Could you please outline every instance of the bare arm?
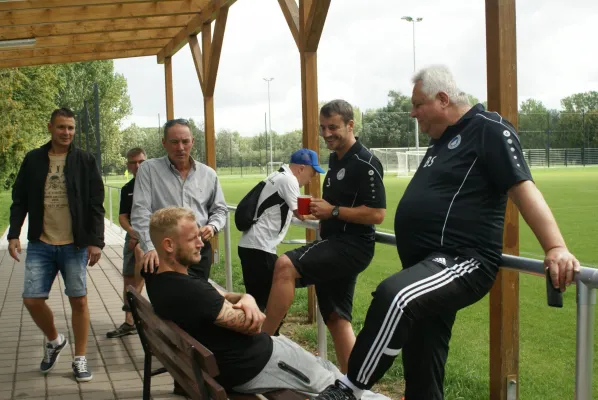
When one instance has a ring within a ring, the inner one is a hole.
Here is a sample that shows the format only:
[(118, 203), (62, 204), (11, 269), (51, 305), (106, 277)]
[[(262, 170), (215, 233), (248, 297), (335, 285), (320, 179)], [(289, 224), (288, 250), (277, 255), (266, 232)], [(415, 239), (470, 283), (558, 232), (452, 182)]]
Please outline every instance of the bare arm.
[(544, 263), (546, 268), (549, 268), (554, 287), (560, 287), (562, 291), (570, 284), (574, 276), (574, 272), (579, 271), (580, 267), (579, 263), (575, 257), (568, 251), (567, 247), (553, 215), (542, 195), (533, 182), (529, 181), (524, 181), (515, 185), (509, 189), (508, 194), (519, 210), (523, 217), (534, 233), (546, 254)]
[[(380, 224), (384, 219), (386, 210), (383, 208), (373, 208), (364, 205), (356, 207), (340, 207), (339, 212), (338, 219), (352, 223), (368, 225), (371, 224)], [(319, 219), (323, 220), (331, 218), (334, 206), (322, 199), (312, 199), (310, 205), (310, 210), (313, 216)]]
[(136, 238), (137, 236), (136, 232), (135, 231), (129, 221), (129, 214), (119, 214), (119, 222), (121, 227), (132, 237)]
[[(248, 311), (248, 309), (241, 305), (237, 306), (225, 298), (222, 308), (217, 318), (214, 322), (218, 326), (248, 335), (255, 335), (261, 333), (261, 326), (265, 318), (264, 314), (257, 310), (258, 314), (256, 315)], [(242, 300), (238, 299), (238, 304), (240, 304)]]

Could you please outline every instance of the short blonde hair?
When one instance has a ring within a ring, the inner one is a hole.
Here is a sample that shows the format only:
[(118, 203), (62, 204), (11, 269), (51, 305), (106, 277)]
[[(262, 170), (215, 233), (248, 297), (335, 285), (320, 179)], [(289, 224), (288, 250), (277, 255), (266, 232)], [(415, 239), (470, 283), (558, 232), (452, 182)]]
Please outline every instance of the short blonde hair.
[(197, 222), (193, 211), (187, 208), (179, 207), (166, 207), (155, 212), (151, 215), (149, 228), (150, 232), (150, 237), (154, 245), (156, 248), (165, 237), (170, 237), (176, 233), (178, 229), (178, 225), (179, 221), (186, 219), (193, 222)]

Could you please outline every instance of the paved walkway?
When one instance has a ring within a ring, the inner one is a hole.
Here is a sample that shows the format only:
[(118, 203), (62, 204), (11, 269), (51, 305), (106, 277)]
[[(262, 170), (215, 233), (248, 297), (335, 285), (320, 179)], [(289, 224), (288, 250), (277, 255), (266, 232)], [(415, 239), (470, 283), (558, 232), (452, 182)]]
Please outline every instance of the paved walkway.
[[(83, 400), (142, 399), (143, 351), (137, 335), (116, 339), (107, 339), (104, 334), (124, 322), (124, 314), (121, 310), (123, 281), (121, 275), (124, 235), (118, 227), (112, 226), (106, 221), (106, 246), (99, 264), (88, 269), (88, 302), (90, 311), (91, 323), (88, 339), (88, 360), (93, 373), (93, 381), (79, 384), (75, 381), (71, 369), (74, 347), (74, 338), (70, 324), (71, 312), (68, 299), (65, 295), (62, 279), (56, 280), (48, 302), (53, 311), (57, 329), (69, 337), (69, 346), (63, 351), (55, 368), (46, 377), (39, 372), (39, 365), (43, 356), (43, 336), (30, 317), (22, 302), (25, 249), (18, 264), (10, 257), (6, 248), (6, 233), (0, 240), (0, 278), (0, 400), (15, 400), (19, 399), (36, 400)], [(184, 399), (172, 394), (172, 379), (167, 373), (152, 378), (152, 399)], [(26, 232), (20, 241), (26, 249)], [(155, 359), (152, 367), (160, 366)]]

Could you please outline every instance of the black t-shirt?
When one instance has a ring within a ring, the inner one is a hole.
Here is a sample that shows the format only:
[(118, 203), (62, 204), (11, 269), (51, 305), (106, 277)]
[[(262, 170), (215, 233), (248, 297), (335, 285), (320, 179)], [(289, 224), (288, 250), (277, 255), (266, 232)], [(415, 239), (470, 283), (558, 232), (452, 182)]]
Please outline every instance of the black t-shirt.
[(119, 209), (119, 214), (128, 214), (130, 219), (133, 201), (133, 194), (135, 183), (135, 178), (133, 178), (121, 188), (120, 204)]
[(262, 333), (252, 336), (243, 334), (215, 325), (214, 322), (222, 308), (225, 299), (207, 280), (191, 277), (187, 275), (169, 271), (153, 275), (147, 282), (147, 291), (155, 312), (159, 317), (172, 321), (210, 350), (215, 356), (220, 372), (216, 379), (226, 389), (248, 382), (260, 373), (270, 359), (273, 349), (273, 343), (269, 335)]
[(398, 205), (394, 226), (398, 250), (403, 266), (408, 267), (420, 261), (434, 251), (444, 251), (448, 253), (476, 258), (488, 273), (494, 276), (502, 253), (504, 215), (507, 201), (507, 191), (518, 182), (532, 180), (531, 173), (524, 159), (519, 139), (513, 126), (496, 113), (485, 111), (482, 105), (478, 104), (471, 109), (454, 125), (450, 126), (438, 140), (432, 139), (426, 153)]
[[(356, 207), (364, 205), (371, 208), (386, 208), (385, 189), (383, 183), (383, 169), (379, 160), (365, 147), (358, 140), (342, 158), (338, 159), (336, 153), (331, 154), (329, 162), (329, 169), (323, 182), (323, 197), (330, 205), (345, 207)], [(343, 234), (360, 235), (370, 240), (374, 240), (375, 226), (346, 222), (339, 219), (329, 219), (321, 221), (321, 235), (324, 239), (330, 235)]]

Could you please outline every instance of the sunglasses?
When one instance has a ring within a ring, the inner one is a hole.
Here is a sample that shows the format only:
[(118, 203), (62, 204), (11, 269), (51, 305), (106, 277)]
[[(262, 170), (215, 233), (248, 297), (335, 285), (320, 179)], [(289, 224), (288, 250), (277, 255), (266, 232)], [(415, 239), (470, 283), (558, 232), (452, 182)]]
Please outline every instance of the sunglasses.
[(178, 118), (180, 119), (175, 119), (169, 120), (164, 124), (164, 128), (165, 130), (175, 125), (182, 125), (189, 126), (189, 121), (186, 119)]

